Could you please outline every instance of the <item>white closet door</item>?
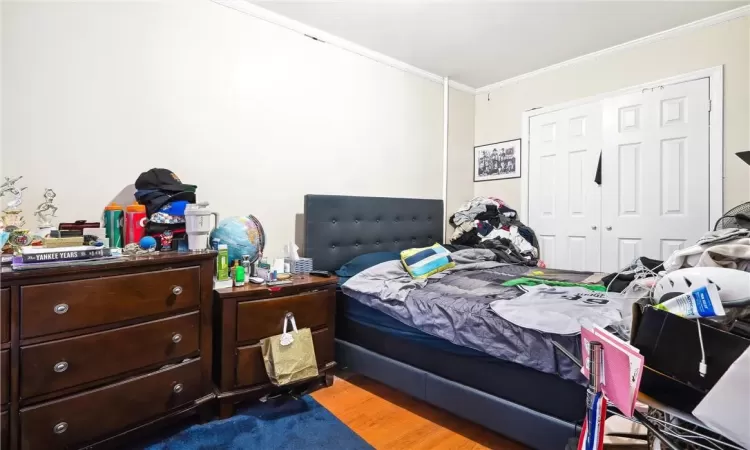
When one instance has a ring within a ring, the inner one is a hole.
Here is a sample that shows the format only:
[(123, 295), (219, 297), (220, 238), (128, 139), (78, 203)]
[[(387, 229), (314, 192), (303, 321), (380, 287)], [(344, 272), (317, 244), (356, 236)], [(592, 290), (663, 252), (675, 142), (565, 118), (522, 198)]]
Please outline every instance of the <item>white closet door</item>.
[(602, 172), (602, 270), (606, 272), (617, 271), (641, 255), (664, 260), (675, 250), (690, 245), (709, 229), (709, 79), (702, 79), (608, 99), (603, 102), (603, 124), (604, 146)]
[(594, 181), (601, 145), (601, 106), (598, 102), (532, 117), (530, 121), (529, 161), (529, 224), (536, 232), (541, 248), (541, 257), (549, 267), (573, 270), (600, 271), (600, 188)]

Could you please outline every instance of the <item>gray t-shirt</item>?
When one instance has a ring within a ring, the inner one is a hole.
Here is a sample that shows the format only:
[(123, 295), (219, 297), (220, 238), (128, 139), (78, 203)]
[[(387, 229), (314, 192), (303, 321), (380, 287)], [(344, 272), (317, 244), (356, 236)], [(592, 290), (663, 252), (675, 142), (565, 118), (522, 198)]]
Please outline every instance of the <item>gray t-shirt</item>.
[(580, 333), (581, 326), (593, 329), (595, 325), (603, 328), (623, 320), (621, 311), (625, 304), (622, 294), (609, 292), (598, 292), (580, 287), (561, 287), (542, 285), (521, 287), (528, 292), (512, 300), (496, 300), (489, 305), (493, 311), (505, 319), (519, 326), (544, 332), (565, 335)]

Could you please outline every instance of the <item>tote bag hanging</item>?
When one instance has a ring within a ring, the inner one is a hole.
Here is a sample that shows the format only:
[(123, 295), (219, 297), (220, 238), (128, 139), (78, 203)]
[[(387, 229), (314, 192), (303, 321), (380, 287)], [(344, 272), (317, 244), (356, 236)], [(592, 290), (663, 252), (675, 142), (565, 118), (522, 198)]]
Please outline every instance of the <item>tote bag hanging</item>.
[[(309, 328), (298, 330), (292, 313), (287, 313), (284, 320), (283, 333), (260, 341), (265, 367), (270, 380), (274, 385), (281, 386), (313, 378), (319, 375), (311, 332)], [(288, 325), (291, 322), (293, 332), (288, 332)]]

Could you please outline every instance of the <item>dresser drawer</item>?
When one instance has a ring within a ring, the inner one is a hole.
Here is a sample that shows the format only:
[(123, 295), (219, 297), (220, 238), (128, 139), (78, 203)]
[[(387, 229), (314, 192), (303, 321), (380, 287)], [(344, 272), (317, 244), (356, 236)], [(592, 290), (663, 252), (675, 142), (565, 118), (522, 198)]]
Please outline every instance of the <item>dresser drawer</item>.
[(77, 448), (82, 444), (111, 435), (130, 426), (146, 421), (179, 406), (186, 404), (199, 398), (206, 393), (202, 392), (201, 379), (200, 358), (192, 361), (108, 386), (21, 410), (20, 415), (22, 449), (40, 449), (47, 450), (62, 448)]
[(335, 291), (331, 289), (305, 293), (293, 296), (243, 302), (238, 304), (237, 319), (237, 342), (254, 341), (282, 333), (284, 317), (287, 312), (293, 312), (298, 328), (316, 328), (326, 325), (330, 313), (330, 309), (334, 307)]
[(199, 267), (154, 272), (27, 286), (21, 287), (21, 338), (26, 338), (105, 324), (188, 308), (199, 304)]
[(114, 375), (138, 368), (160, 363), (169, 359), (183, 357), (199, 350), (199, 312), (193, 312), (179, 316), (82, 336), (23, 347), (20, 354), (21, 374), (20, 388), (22, 399)]
[[(260, 344), (248, 346), (239, 348), (237, 354), (237, 363), (236, 386), (248, 386), (270, 382), (267, 375), (262, 355)], [(329, 329), (326, 328), (312, 333), (313, 341), (315, 349), (316, 361), (319, 367), (321, 367), (334, 360), (334, 339)]]
[(0, 343), (4, 343), (10, 341), (10, 289), (6, 288), (0, 290)]
[(10, 350), (5, 350), (0, 352), (0, 405), (6, 404), (9, 400), (10, 370)]

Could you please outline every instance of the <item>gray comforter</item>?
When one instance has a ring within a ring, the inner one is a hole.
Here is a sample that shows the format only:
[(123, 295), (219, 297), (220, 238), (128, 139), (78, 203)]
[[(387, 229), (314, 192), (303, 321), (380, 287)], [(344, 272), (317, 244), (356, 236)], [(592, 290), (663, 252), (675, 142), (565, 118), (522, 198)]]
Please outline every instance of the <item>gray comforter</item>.
[[(341, 288), (345, 294), (408, 325), (428, 334), (442, 338), (456, 344), (484, 352), (492, 356), (583, 384), (585, 380), (576, 365), (557, 351), (552, 344), (553, 339), (564, 346), (575, 355), (580, 355), (579, 337), (548, 334), (520, 327), (500, 317), (488, 307), (491, 302), (501, 299), (512, 299), (522, 294), (517, 288), (501, 286), (503, 282), (527, 273), (535, 268), (503, 264), (495, 261), (491, 251), (481, 249), (460, 250), (452, 254), (457, 267), (432, 276), (427, 280), (413, 280), (403, 268), (400, 261), (389, 261), (366, 270), (348, 280)], [(586, 276), (581, 274), (579, 280), (568, 277), (569, 281), (580, 281)]]

